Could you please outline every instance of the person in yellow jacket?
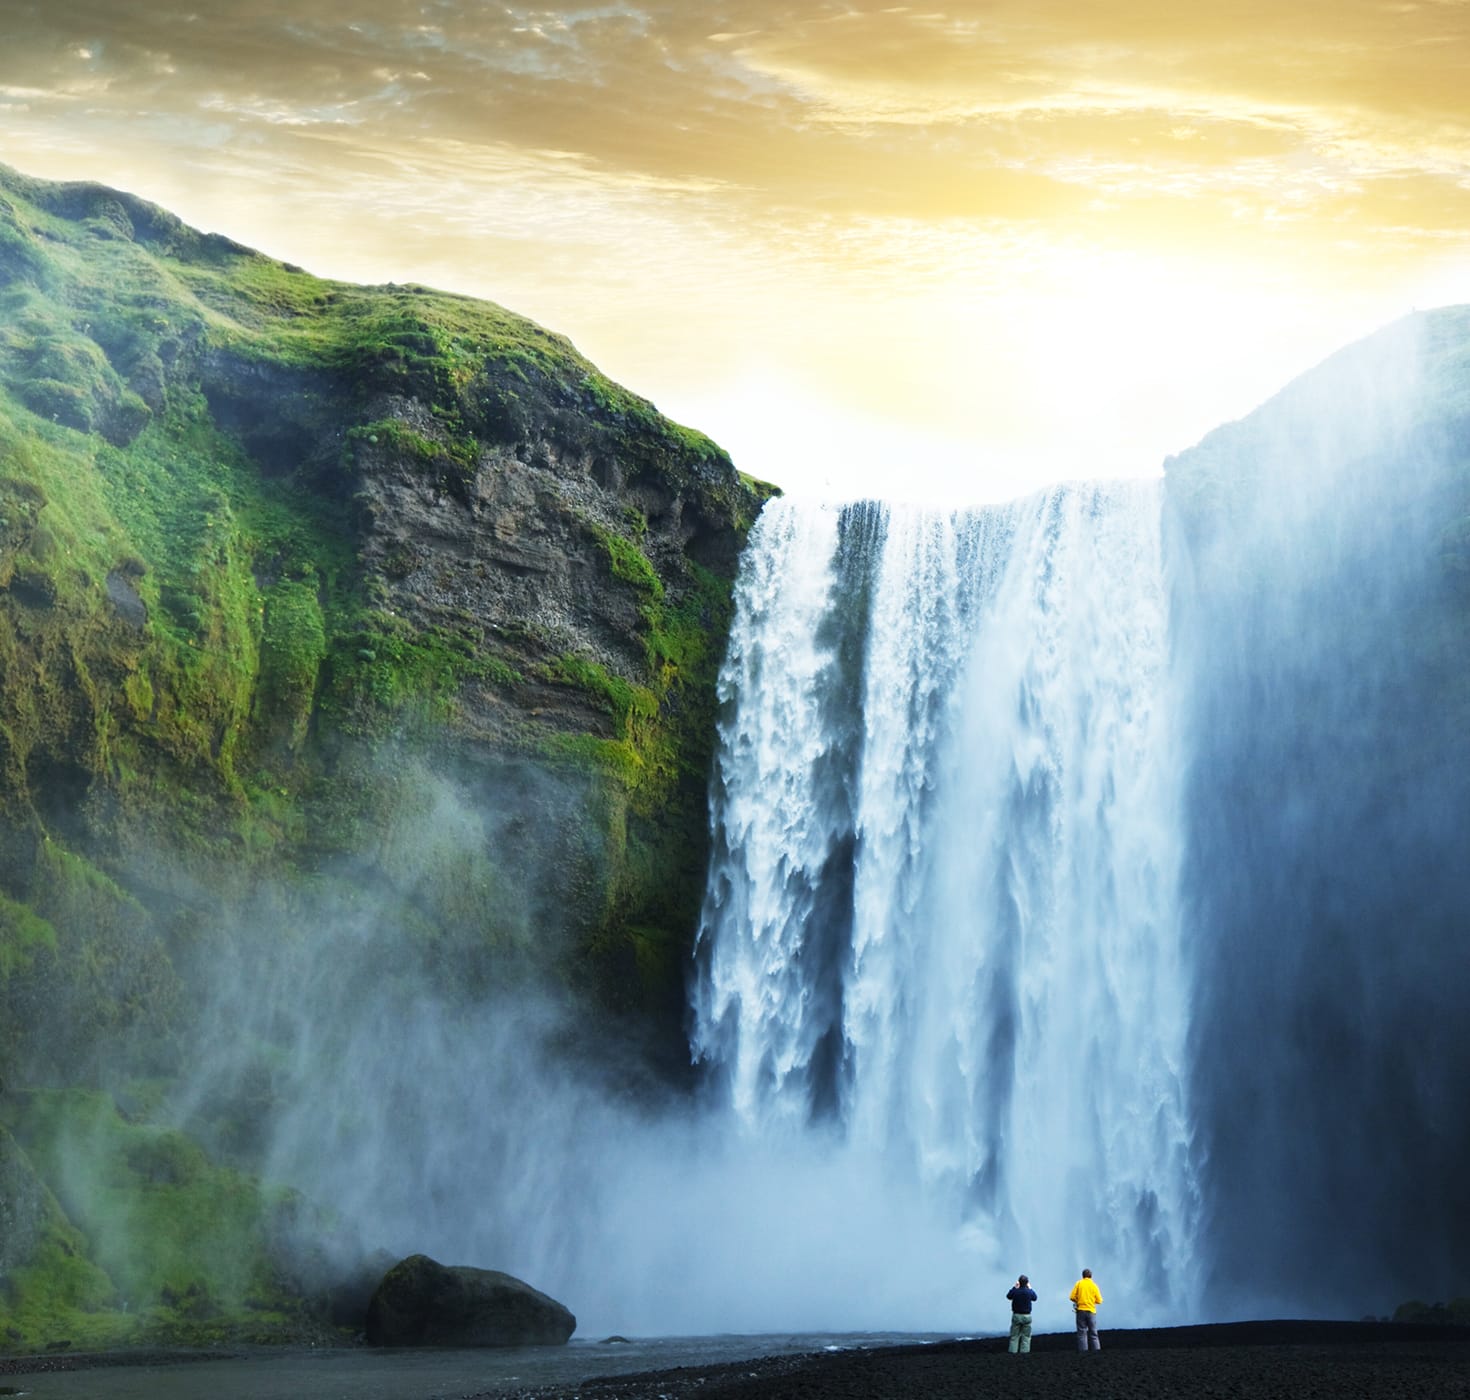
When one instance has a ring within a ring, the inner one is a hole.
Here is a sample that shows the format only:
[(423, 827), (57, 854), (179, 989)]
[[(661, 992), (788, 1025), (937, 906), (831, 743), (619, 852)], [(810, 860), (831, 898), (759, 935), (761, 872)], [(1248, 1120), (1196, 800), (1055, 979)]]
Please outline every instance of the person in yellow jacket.
[(1085, 1352), (1089, 1350), (1100, 1351), (1101, 1346), (1097, 1328), (1096, 1309), (1102, 1302), (1102, 1294), (1093, 1280), (1091, 1270), (1084, 1267), (1081, 1277), (1073, 1287), (1069, 1295), (1075, 1311), (1078, 1350)]

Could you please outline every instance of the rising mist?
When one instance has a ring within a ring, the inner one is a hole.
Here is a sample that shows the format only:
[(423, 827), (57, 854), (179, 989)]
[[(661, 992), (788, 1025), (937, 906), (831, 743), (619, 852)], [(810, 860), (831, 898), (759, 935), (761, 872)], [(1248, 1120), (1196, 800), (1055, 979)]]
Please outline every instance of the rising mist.
[(1192, 949), (1191, 1066), (1206, 1211), (1199, 1240), (1217, 1307), (1260, 1313), (1387, 1311), (1405, 1298), (1447, 1298), (1466, 1292), (1470, 1223), (1459, 1184), (1470, 1141), (1462, 1088), (1470, 1079), (1470, 1040), (1462, 1016), (1470, 990), (1466, 937), (1470, 895), (1470, 660), (1464, 523), (1470, 501), (1470, 422), (1461, 312), (1412, 318), (1345, 352), (1244, 423), (1222, 429), (1169, 467), (1175, 651), (1189, 729), (1184, 775), (1189, 848), (1183, 887)]
[[(251, 1135), (231, 1149), (335, 1213), (337, 1246), (507, 1269), (568, 1303), (586, 1335), (830, 1328), (985, 1329), (998, 1325), (1005, 1284), (1024, 1269), (1041, 1288), (1040, 1321), (1065, 1326), (1065, 1290), (1084, 1263), (1098, 1272), (1112, 1325), (1242, 1316), (1382, 1314), (1403, 1298), (1462, 1292), (1470, 1226), (1457, 1189), (1470, 1141), (1460, 1097), (1470, 1075), (1465, 944), (1470, 771), (1463, 518), (1470, 445), (1454, 322), (1416, 318), (1319, 370), (1263, 410), (1170, 463), (1166, 483), (1063, 487), (1009, 507), (959, 512), (772, 504), (747, 550), (723, 687), (710, 880), (691, 985), (692, 1086), (650, 1074), (638, 1045), (588, 1033), (578, 997), (553, 977), (557, 870), (529, 867), (491, 896), (531, 912), (496, 967), (377, 921), (370, 903), (323, 902), (285, 942), (238, 933), (199, 975), (207, 1027), (178, 1116), (204, 1133), (218, 1099), (259, 1102)], [(392, 857), (452, 880), (454, 850), (501, 841), (517, 814), (426, 774), (423, 801)]]

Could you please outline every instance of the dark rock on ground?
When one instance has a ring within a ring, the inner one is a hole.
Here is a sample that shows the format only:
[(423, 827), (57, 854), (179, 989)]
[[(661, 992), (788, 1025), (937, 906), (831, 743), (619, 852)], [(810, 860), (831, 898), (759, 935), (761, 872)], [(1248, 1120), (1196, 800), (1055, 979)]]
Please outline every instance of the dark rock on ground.
[(560, 1303), (506, 1273), (461, 1266), (444, 1266), (422, 1254), (406, 1258), (387, 1272), (368, 1305), (366, 1333), (369, 1344), (379, 1346), (485, 1347), (565, 1344), (576, 1328), (575, 1316)]

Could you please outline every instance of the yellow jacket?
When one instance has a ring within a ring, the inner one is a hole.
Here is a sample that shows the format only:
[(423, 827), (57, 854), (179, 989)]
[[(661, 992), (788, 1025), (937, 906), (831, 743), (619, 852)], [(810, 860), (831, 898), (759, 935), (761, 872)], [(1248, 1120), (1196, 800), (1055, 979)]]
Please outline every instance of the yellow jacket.
[(1075, 1309), (1080, 1312), (1093, 1312), (1102, 1301), (1102, 1294), (1091, 1278), (1082, 1278), (1073, 1286), (1068, 1299), (1075, 1305)]

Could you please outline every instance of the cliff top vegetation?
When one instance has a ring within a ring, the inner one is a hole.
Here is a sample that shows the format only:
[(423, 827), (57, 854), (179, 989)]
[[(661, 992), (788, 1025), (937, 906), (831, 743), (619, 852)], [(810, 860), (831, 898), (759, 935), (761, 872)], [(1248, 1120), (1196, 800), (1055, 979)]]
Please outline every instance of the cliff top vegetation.
[[(680, 1062), (682, 978), (702, 886), (715, 688), (739, 547), (768, 489), (739, 475), (722, 449), (605, 377), (563, 338), (494, 305), (419, 286), (360, 287), (326, 280), (185, 224), (144, 200), (96, 185), (49, 184), (0, 167), (0, 1168), (0, 1207), (12, 1202), (0, 1346), (40, 1345), (67, 1331), (104, 1340), (299, 1329), (312, 1304), (279, 1245), (280, 1189), (255, 1183), (277, 1109), (290, 1093), (288, 1013), (239, 1041), (209, 1086), (199, 1076), (224, 965), (238, 990), (334, 928), (333, 959), (351, 945), (446, 1005), (466, 1006), (521, 979), (589, 1007), (605, 1034), (649, 1044), (664, 1065)], [(170, 1240), (166, 1267), (107, 1223), (165, 1210), (169, 1191), (192, 1204), (228, 1196), (229, 1250)], [(90, 1144), (87, 1173), (66, 1169), (78, 1143)], [(141, 1159), (167, 1155), (164, 1179)]]

